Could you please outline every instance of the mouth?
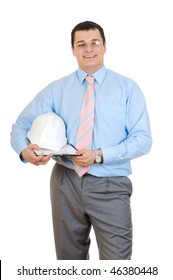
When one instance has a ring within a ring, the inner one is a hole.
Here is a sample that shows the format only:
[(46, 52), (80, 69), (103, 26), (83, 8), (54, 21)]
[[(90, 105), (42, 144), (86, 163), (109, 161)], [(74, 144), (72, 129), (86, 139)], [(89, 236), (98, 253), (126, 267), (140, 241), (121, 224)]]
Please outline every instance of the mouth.
[(88, 59), (92, 59), (96, 57), (96, 55), (85, 55), (84, 58)]

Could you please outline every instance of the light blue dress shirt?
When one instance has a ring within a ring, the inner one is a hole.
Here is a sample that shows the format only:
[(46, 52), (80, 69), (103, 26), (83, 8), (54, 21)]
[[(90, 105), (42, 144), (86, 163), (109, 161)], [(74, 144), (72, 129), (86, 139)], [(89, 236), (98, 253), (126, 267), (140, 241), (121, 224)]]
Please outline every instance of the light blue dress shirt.
[[(150, 124), (147, 110), (145, 98), (138, 85), (132, 80), (103, 67), (93, 74), (95, 80), (94, 84), (95, 88), (95, 96), (96, 100), (94, 129), (92, 147), (95, 150), (101, 148), (103, 153), (104, 163), (91, 165), (89, 173), (93, 175), (102, 177), (117, 176), (127, 176), (131, 174), (131, 167), (130, 160), (149, 153), (152, 143), (150, 128)], [(71, 74), (53, 82), (36, 95), (32, 101), (28, 105), (20, 114), (16, 122), (12, 127), (11, 138), (11, 143), (13, 148), (19, 155), (28, 144), (27, 133), (30, 129), (33, 121), (37, 116), (43, 113), (52, 111), (59, 115), (65, 121), (67, 137), (69, 143), (75, 146), (76, 142), (76, 137), (81, 106), (84, 95), (86, 91), (86, 83), (85, 78), (87, 73), (79, 69)], [(67, 158), (58, 156), (57, 161), (62, 164), (73, 169), (73, 162)]]

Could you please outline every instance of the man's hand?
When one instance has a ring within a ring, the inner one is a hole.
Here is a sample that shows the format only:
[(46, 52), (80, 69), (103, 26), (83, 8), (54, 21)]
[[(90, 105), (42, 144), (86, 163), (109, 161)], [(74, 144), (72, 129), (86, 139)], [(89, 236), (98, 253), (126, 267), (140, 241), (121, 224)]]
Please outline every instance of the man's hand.
[(38, 156), (35, 154), (34, 150), (38, 150), (41, 148), (38, 145), (34, 144), (29, 144), (22, 152), (21, 154), (22, 158), (23, 159), (28, 162), (30, 162), (30, 163), (38, 166), (39, 165), (45, 165), (50, 159), (51, 157), (52, 159), (52, 154), (50, 154), (46, 156), (43, 155), (45, 154), (42, 154)]
[(79, 156), (74, 156), (73, 159), (74, 163), (78, 166), (82, 167), (86, 167), (91, 165), (94, 164), (96, 155), (94, 151), (92, 150), (88, 150), (84, 149), (86, 150), (78, 150), (78, 152)]

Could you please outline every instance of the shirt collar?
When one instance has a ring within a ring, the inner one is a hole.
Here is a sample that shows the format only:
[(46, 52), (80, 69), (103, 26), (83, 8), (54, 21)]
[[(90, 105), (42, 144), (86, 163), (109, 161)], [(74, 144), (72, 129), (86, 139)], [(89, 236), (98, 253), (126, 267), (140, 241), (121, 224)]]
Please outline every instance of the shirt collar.
[[(102, 67), (96, 72), (92, 74), (92, 75), (97, 82), (97, 83), (101, 85), (106, 75), (106, 71), (107, 72), (105, 67), (104, 66)], [(77, 75), (79, 80), (81, 84), (83, 83), (85, 79), (88, 74), (89, 73), (87, 73), (80, 69), (77, 70)]]

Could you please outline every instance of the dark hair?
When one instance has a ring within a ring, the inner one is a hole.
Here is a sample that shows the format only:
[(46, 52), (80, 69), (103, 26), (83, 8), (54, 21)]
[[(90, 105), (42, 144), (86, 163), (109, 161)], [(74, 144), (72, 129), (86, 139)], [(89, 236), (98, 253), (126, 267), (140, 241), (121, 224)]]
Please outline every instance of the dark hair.
[(98, 24), (94, 22), (90, 21), (85, 21), (83, 22), (82, 22), (76, 25), (73, 29), (71, 33), (71, 44), (73, 48), (74, 44), (74, 40), (75, 32), (78, 31), (84, 30), (88, 30), (92, 29), (93, 30), (98, 29), (102, 38), (103, 42), (104, 45), (105, 41), (105, 37), (103, 28)]

